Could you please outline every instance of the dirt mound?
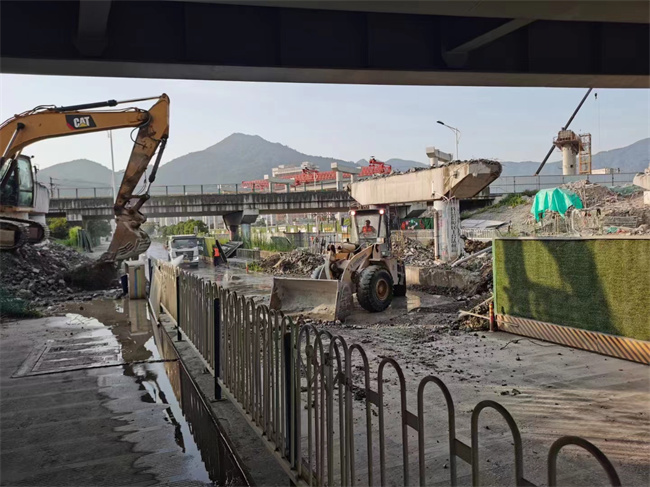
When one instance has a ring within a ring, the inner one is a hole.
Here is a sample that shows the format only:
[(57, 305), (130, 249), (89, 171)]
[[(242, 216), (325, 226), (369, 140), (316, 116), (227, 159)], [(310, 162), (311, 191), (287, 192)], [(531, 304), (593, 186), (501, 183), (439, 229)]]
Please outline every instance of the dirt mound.
[[(70, 279), (70, 275), (86, 274), (94, 261), (72, 249), (52, 242), (47, 242), (42, 244), (32, 245), (26, 245), (12, 252), (0, 252), (0, 284), (6, 291), (15, 296), (38, 305), (48, 305), (53, 301), (59, 301), (71, 298), (84, 299), (88, 296), (79, 296), (86, 288), (76, 285), (75, 281)], [(112, 279), (102, 288), (115, 287)]]
[(322, 255), (299, 250), (295, 250), (287, 253), (278, 253), (261, 260), (258, 263), (262, 271), (276, 275), (282, 275), (287, 274), (294, 275), (309, 276), (316, 268), (324, 263), (324, 259)]

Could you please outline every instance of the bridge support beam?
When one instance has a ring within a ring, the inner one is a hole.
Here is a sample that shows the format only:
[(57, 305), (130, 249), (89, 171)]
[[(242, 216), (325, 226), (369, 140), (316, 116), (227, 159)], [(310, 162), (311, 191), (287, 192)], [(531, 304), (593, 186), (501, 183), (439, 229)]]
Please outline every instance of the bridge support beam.
[(243, 210), (223, 215), (224, 222), (229, 228), (231, 236), (231, 240), (239, 240), (243, 237), (250, 236), (250, 225), (256, 221), (259, 215), (259, 210)]
[(335, 162), (331, 164), (331, 170), (336, 172), (336, 191), (343, 191), (343, 174), (349, 174), (351, 178), (351, 183), (355, 183), (355, 176), (361, 173), (361, 169), (359, 166), (348, 164), (341, 162)]

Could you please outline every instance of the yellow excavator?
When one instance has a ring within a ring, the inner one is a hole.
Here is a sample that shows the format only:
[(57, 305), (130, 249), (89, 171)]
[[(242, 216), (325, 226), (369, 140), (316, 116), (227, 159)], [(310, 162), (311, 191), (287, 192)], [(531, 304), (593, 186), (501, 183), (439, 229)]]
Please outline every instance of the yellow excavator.
[[(21, 152), (31, 144), (45, 139), (132, 127), (138, 132), (114, 205), (116, 230), (108, 250), (99, 259), (103, 262), (111, 262), (133, 258), (146, 251), (150, 244), (150, 239), (140, 227), (147, 219), (139, 210), (149, 197), (148, 190), (155, 177), (169, 134), (169, 98), (165, 93), (157, 97), (118, 101), (114, 100), (70, 106), (40, 106), (8, 119), (0, 127), (0, 250), (13, 250), (27, 243), (36, 243), (42, 241), (46, 234), (45, 227), (27, 217), (35, 204), (35, 184), (31, 158)], [(133, 194), (156, 150), (157, 156), (146, 189), (142, 194)], [(154, 104), (147, 110), (131, 106), (132, 104), (156, 99)], [(123, 109), (96, 110), (119, 105), (130, 105)]]

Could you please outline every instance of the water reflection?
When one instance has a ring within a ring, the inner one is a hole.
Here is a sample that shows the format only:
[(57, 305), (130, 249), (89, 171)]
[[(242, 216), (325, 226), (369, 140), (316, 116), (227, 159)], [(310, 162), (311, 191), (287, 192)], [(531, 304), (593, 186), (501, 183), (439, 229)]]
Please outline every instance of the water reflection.
[(243, 474), (225, 444), (207, 407), (178, 359), (171, 344), (165, 341), (166, 335), (150, 324), (145, 300), (98, 300), (80, 303), (70, 303), (66, 305), (67, 316), (81, 324), (83, 331), (76, 337), (100, 338), (119, 351), (119, 357), (124, 375), (133, 379), (141, 392), (140, 402), (165, 406), (159, 410), (164, 416), (163, 420), (174, 427), (170, 431), (180, 451), (186, 458), (182, 472), (177, 473), (188, 480), (215, 485), (246, 485)]

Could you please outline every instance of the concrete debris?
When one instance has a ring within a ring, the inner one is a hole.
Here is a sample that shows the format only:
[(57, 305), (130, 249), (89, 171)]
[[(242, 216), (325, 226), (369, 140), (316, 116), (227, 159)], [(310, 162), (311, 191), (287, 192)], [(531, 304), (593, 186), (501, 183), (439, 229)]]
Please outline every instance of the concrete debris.
[(469, 239), (465, 239), (464, 248), (466, 253), (471, 254), (483, 250), (491, 245), (491, 241), (485, 241), (487, 242), (482, 241)]
[(579, 196), (585, 208), (591, 208), (597, 206), (602, 206), (610, 203), (614, 203), (618, 201), (619, 197), (617, 193), (604, 186), (597, 184), (588, 182), (587, 180), (580, 180), (562, 185), (561, 187), (574, 192)]
[[(71, 296), (75, 294), (84, 293), (85, 288), (70, 280), (70, 272), (81, 267), (84, 271), (75, 271), (84, 274), (94, 261), (71, 248), (51, 242), (47, 242), (36, 245), (25, 245), (14, 251), (0, 253), (0, 285), (12, 295), (27, 300), (38, 306), (48, 306), (53, 302), (68, 300), (75, 297), (82, 299), (86, 296)], [(119, 283), (112, 281), (103, 283), (104, 289), (117, 287)], [(97, 289), (97, 282), (92, 284)]]
[[(449, 162), (440, 164), (436, 167), (445, 167), (463, 164), (472, 163), (480, 163), (488, 165), (499, 165), (501, 164), (497, 161), (485, 159), (473, 159), (469, 160), (456, 160)], [(393, 170), (392, 174), (400, 174), (416, 172), (424, 170), (431, 169), (431, 167), (413, 167), (403, 172), (399, 171)]]
[[(508, 222), (507, 232), (513, 236), (546, 235), (559, 235), (588, 236), (613, 234), (644, 235), (650, 234), (650, 206), (644, 205), (642, 188), (632, 185), (609, 188), (605, 186), (582, 180), (560, 186), (575, 192), (582, 200), (585, 209), (572, 211), (563, 218), (547, 215), (540, 224), (536, 222), (532, 214), (530, 213), (533, 197), (522, 195), (516, 206), (504, 205), (484, 208), (467, 213), (463, 216), (481, 220), (496, 220)], [(507, 230), (501, 229), (499, 233), (503, 234)]]
[(423, 267), (430, 267), (436, 265), (435, 253), (433, 247), (424, 246), (423, 244), (416, 240), (406, 237), (402, 238), (391, 238), (391, 246), (393, 256), (401, 260), (407, 265), (413, 265)]
[[(462, 329), (474, 331), (479, 330), (489, 330), (489, 321), (472, 315), (461, 315), (458, 321)], [(489, 302), (484, 301), (476, 306), (469, 310), (472, 313), (484, 316), (489, 316)]]
[(316, 268), (324, 263), (324, 258), (322, 255), (300, 250), (295, 250), (287, 253), (277, 253), (261, 260), (258, 263), (262, 271), (276, 275), (295, 275), (309, 277)]

